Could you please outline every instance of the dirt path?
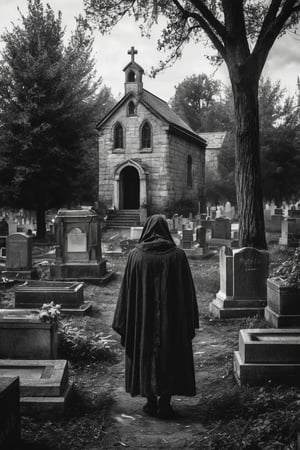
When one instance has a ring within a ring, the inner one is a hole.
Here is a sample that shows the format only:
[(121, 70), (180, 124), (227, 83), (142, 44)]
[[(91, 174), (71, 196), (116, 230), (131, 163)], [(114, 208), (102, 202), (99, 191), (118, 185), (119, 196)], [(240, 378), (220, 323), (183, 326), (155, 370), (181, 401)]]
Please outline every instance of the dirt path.
[[(211, 391), (222, 390), (228, 385), (232, 387), (235, 383), (231, 374), (232, 358), (232, 345), (238, 341), (234, 338), (224, 339), (224, 330), (220, 323), (213, 323), (203, 315), (200, 320), (201, 324), (193, 343), (196, 377), (197, 395), (191, 398), (183, 397), (172, 397), (172, 406), (181, 416), (175, 420), (162, 420), (146, 416), (141, 409), (146, 400), (140, 397), (133, 398), (124, 391), (124, 365), (123, 350), (118, 343), (118, 347), (122, 359), (116, 364), (110, 366), (100, 380), (91, 379), (93, 387), (97, 393), (97, 384), (99, 394), (109, 393), (111, 403), (108, 409), (102, 434), (101, 449), (113, 449), (117, 447), (123, 447), (133, 449), (152, 449), (173, 448), (177, 449), (192, 448), (205, 448), (206, 428), (203, 424), (205, 415), (205, 405)], [(121, 278), (120, 274), (109, 286), (101, 288), (99, 293), (101, 298), (97, 296), (98, 288), (90, 287), (89, 297), (94, 299), (100, 307), (102, 324), (109, 331)], [(225, 364), (215, 364), (215, 358), (221, 354)], [(192, 263), (192, 268), (199, 270), (199, 263)], [(119, 337), (110, 330), (115, 339), (119, 342)], [(205, 312), (208, 308), (203, 308)]]

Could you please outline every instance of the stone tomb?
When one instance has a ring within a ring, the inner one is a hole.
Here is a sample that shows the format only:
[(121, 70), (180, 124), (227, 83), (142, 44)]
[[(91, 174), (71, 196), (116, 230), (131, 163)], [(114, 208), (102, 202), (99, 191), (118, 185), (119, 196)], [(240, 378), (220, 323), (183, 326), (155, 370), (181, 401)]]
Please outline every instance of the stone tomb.
[(20, 385), (18, 377), (0, 377), (0, 449), (13, 449), (20, 439)]
[(14, 377), (18, 376), (20, 380), (20, 399), (21, 413), (29, 414), (32, 412), (52, 412), (56, 414), (64, 414), (72, 388), (72, 383), (69, 382), (68, 375), (68, 362), (65, 360), (24, 360), (0, 359), (0, 377)]
[(252, 316), (258, 314), (263, 315), (267, 300), (267, 291), (266, 282), (268, 274), (268, 269), (269, 255), (267, 251), (247, 247), (240, 249), (233, 250), (228, 247), (224, 246), (220, 249), (219, 256), (220, 278), (220, 289), (215, 298), (209, 305), (210, 311), (213, 316), (220, 318), (236, 318)]
[(49, 303), (52, 301), (56, 304), (61, 305), (61, 312), (65, 314), (78, 314), (87, 312), (93, 305), (89, 302), (84, 302), (84, 283), (80, 282), (49, 281), (41, 280), (30, 280), (25, 283), (15, 288), (15, 308), (40, 308), (45, 303)]
[(284, 329), (280, 330), (274, 329), (248, 329), (239, 331), (239, 351), (234, 351), (234, 373), (240, 385), (260, 385), (275, 382), (281, 384), (295, 385), (300, 384), (300, 329)]
[(25, 279), (31, 279), (34, 272), (32, 268), (32, 237), (29, 236), (23, 233), (15, 233), (10, 235), (6, 239), (6, 270), (1, 273), (8, 278), (20, 280)]
[(20, 313), (15, 310), (0, 310), (0, 358), (9, 359), (53, 359), (57, 358), (57, 327), (53, 324), (41, 322), (37, 313)]
[(300, 328), (300, 294), (298, 290), (294, 290), (286, 286), (285, 285), (284, 281), (279, 278), (271, 278), (267, 280), (267, 305), (265, 309), (265, 318), (271, 327), (278, 328)]
[(56, 259), (54, 264), (50, 266), (50, 276), (52, 279), (69, 281), (74, 280), (96, 282), (102, 283), (107, 281), (115, 274), (106, 271), (106, 260), (102, 258), (101, 247), (101, 231), (99, 217), (92, 209), (70, 210), (62, 209), (58, 211), (55, 219), (56, 241), (57, 245), (56, 252)]

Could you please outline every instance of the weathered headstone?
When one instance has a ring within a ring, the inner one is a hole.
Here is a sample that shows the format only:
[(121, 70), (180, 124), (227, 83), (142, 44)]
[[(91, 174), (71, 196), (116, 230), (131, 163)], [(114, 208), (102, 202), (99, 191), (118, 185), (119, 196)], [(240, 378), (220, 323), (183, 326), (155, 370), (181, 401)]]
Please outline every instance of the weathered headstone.
[(219, 217), (213, 222), (212, 231), (212, 238), (215, 239), (231, 239), (231, 224), (230, 220), (223, 217)]
[(13, 233), (15, 234), (8, 235), (6, 239), (6, 270), (3, 272), (6, 277), (13, 279), (28, 279), (32, 278), (33, 274), (32, 265), (32, 237), (29, 236), (23, 233)]
[(288, 247), (297, 247), (299, 242), (300, 236), (300, 228), (295, 218), (287, 217), (281, 223), (281, 236), (279, 240), (279, 245), (284, 245)]
[(213, 315), (220, 318), (239, 317), (244, 317), (257, 314), (263, 314), (266, 305), (267, 291), (266, 282), (268, 274), (268, 266), (269, 256), (267, 251), (246, 247), (241, 249), (232, 250), (232, 256), (228, 249), (221, 248), (220, 255), (220, 289), (215, 298), (210, 304), (210, 310)]
[(136, 239), (138, 240), (141, 236), (143, 229), (143, 227), (131, 227), (130, 230), (130, 239)]
[(5, 218), (2, 218), (0, 221), (0, 236), (7, 236), (9, 233), (9, 227), (8, 223)]
[(20, 386), (19, 377), (0, 377), (0, 448), (4, 450), (7, 449), (15, 449), (20, 439)]
[(182, 248), (187, 249), (191, 249), (193, 240), (193, 230), (189, 229), (183, 229), (182, 232)]

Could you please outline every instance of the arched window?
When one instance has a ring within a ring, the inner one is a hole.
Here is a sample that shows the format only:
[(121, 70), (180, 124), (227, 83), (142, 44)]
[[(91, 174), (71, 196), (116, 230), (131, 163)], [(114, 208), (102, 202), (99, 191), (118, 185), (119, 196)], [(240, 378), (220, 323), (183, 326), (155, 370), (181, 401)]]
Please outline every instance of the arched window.
[(123, 129), (122, 125), (119, 123), (117, 123), (114, 128), (114, 148), (124, 148)]
[(151, 128), (150, 124), (147, 122), (145, 122), (142, 127), (141, 132), (141, 147), (144, 148), (151, 148), (152, 143)]
[(136, 75), (134, 71), (132, 70), (131, 69), (128, 73), (127, 81), (130, 82), (135, 82), (136, 80)]
[(132, 101), (131, 100), (128, 104), (128, 116), (132, 116), (136, 115), (136, 106), (134, 102)]
[(188, 188), (192, 188), (193, 183), (192, 172), (192, 159), (191, 155), (188, 155), (187, 162), (187, 186)]

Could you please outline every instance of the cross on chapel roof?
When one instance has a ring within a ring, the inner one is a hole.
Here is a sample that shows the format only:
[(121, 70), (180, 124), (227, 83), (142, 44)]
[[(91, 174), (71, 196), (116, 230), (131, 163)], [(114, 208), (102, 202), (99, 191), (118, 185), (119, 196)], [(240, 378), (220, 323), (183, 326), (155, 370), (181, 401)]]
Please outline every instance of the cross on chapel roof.
[(138, 52), (134, 47), (133, 45), (129, 51), (128, 49), (128, 54), (132, 55), (131, 56), (131, 62), (134, 62), (134, 55), (138, 53)]

